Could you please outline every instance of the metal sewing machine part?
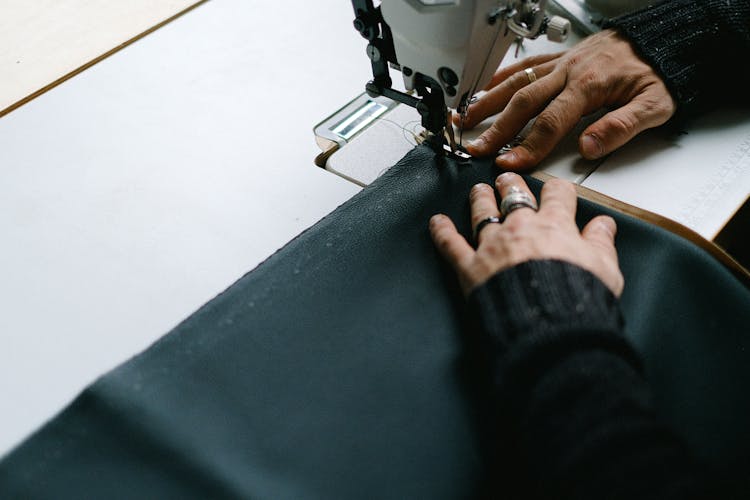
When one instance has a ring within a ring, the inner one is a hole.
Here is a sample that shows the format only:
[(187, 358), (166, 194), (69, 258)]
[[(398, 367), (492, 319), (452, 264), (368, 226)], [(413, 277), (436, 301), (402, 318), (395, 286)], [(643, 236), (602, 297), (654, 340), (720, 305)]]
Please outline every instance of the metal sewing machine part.
[[(417, 109), (421, 117), (423, 127), (430, 132), (435, 145), (441, 148), (447, 142), (449, 151), (455, 154), (461, 147), (455, 143), (450, 108), (455, 109), (463, 119), (473, 95), (488, 84), (507, 51), (517, 39), (529, 38), (533, 39), (544, 33), (553, 41), (564, 41), (570, 29), (570, 22), (557, 16), (547, 17), (545, 8), (547, 0), (383, 0), (376, 6), (374, 0), (352, 0), (355, 14), (354, 27), (368, 42), (367, 53), (372, 65), (373, 78), (365, 87), (371, 97), (384, 96)], [(389, 67), (399, 70), (403, 76), (406, 93), (393, 89)]]

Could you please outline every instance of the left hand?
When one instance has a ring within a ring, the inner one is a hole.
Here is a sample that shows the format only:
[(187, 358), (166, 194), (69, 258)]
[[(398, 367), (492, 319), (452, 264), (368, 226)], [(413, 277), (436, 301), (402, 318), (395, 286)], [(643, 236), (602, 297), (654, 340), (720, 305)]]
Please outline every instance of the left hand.
[[(446, 215), (434, 215), (430, 221), (430, 230), (433, 241), (444, 258), (449, 261), (456, 271), (464, 293), (468, 296), (471, 290), (483, 283), (495, 274), (522, 262), (539, 259), (553, 259), (566, 261), (584, 268), (596, 276), (619, 298), (625, 282), (619, 267), (614, 241), (616, 226), (614, 220), (607, 216), (594, 217), (580, 232), (575, 224), (577, 196), (572, 183), (558, 179), (547, 181), (542, 190), (539, 212), (527, 207), (517, 209), (508, 214), (503, 223), (492, 223), (485, 226), (478, 235), (478, 246), (476, 250), (458, 233), (452, 221)], [(488, 184), (476, 184), (470, 194), (472, 228), (476, 228), (481, 220), (500, 214), (493, 189)], [(533, 196), (521, 177), (513, 173), (504, 173), (497, 178), (495, 184), (501, 196), (507, 195), (513, 186)]]

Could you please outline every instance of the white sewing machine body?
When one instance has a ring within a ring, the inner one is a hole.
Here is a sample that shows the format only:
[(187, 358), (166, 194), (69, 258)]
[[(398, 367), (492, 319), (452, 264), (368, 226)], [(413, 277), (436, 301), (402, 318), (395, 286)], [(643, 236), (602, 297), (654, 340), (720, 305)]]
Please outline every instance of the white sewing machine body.
[[(595, 161), (586, 161), (578, 154), (577, 139), (582, 130), (599, 115), (585, 117), (581, 122), (536, 169), (538, 173), (566, 179), (620, 201), (678, 222), (708, 240), (713, 240), (748, 197), (750, 190), (750, 119), (726, 112), (718, 112), (699, 120), (681, 135), (671, 135), (656, 131), (648, 131), (608, 157)], [(373, 98), (363, 94), (316, 127), (315, 133), (323, 153), (316, 159), (316, 164), (359, 185), (368, 185), (401, 158), (425, 136), (418, 113), (412, 108), (401, 105), (382, 97)], [(574, 25), (564, 45), (572, 46), (594, 30), (601, 18), (588, 4), (578, 0), (550, 1), (549, 11), (567, 16)], [(508, 51), (501, 65), (507, 65), (530, 55), (557, 52), (560, 46), (543, 39), (538, 39)], [(471, 140), (492, 124), (494, 117), (490, 117), (472, 130), (463, 132), (463, 140)], [(348, 123), (355, 116), (356, 130), (349, 128), (346, 135), (337, 126)], [(633, 2), (620, 2), (620, 11), (634, 8)]]
[[(561, 17), (547, 18), (545, 0), (384, 0), (377, 5), (373, 0), (352, 0), (355, 16), (354, 27), (368, 42), (366, 53), (371, 62), (373, 78), (365, 87), (368, 95), (373, 98), (383, 96), (415, 108), (421, 117), (421, 124), (431, 135), (428, 140), (438, 148), (445, 142), (450, 153), (456, 154), (458, 150), (453, 133), (449, 108), (454, 108), (461, 114), (465, 113), (470, 100), (478, 90), (487, 85), (503, 57), (514, 41), (519, 38), (534, 38), (546, 32), (551, 40), (564, 40), (571, 25)], [(393, 88), (391, 68), (401, 72), (406, 92)]]
[(383, 16), (392, 33), (394, 45), (406, 90), (411, 91), (416, 90), (416, 75), (425, 75), (437, 81), (443, 90), (447, 107), (459, 108), (462, 100), (466, 101), (478, 90), (488, 84), (497, 66), (517, 35), (508, 28), (508, 20), (500, 18), (488, 23), (488, 16), (497, 8), (498, 2), (491, 0), (469, 0), (460, 2), (448, 0), (431, 2), (385, 1), (381, 5)]

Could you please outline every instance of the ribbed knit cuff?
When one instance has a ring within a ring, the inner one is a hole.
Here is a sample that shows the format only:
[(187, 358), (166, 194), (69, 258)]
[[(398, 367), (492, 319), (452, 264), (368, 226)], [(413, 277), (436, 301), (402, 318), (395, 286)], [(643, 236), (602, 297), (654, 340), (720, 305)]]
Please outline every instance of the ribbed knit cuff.
[[(742, 51), (747, 48), (748, 28), (747, 16), (750, 14), (747, 1), (707, 0), (703, 1), (673, 0), (654, 5), (642, 10), (608, 21), (603, 27), (616, 29), (629, 40), (638, 54), (657, 71), (664, 81), (678, 106), (678, 120), (688, 118), (733, 99), (744, 99), (739, 83), (722, 79), (717, 73), (726, 63), (735, 68), (739, 61), (731, 56), (734, 50)], [(735, 83), (735, 88), (728, 88)]]
[(604, 26), (615, 28), (628, 38), (635, 49), (661, 76), (675, 100), (682, 115), (688, 116), (698, 111), (693, 109), (700, 94), (700, 66), (703, 62), (695, 56), (695, 44), (706, 43), (701, 41), (707, 28), (702, 6), (697, 2), (686, 2), (672, 1), (653, 6), (615, 19)]
[(525, 262), (497, 274), (470, 295), (470, 306), (478, 325), (478, 342), (489, 364), (496, 396), (510, 415), (518, 415), (537, 381), (551, 373), (567, 359), (591, 354), (612, 356), (612, 363), (624, 362), (636, 373), (643, 374), (643, 362), (623, 333), (623, 323), (618, 301), (607, 287), (591, 273), (570, 263), (552, 260), (538, 260)]
[(623, 324), (617, 300), (611, 292), (599, 279), (589, 272), (570, 263), (554, 260), (535, 260), (522, 263), (497, 274), (481, 286), (474, 290), (470, 296), (470, 306), (476, 315), (481, 329), (501, 348), (507, 348), (520, 337), (574, 330), (619, 331)]

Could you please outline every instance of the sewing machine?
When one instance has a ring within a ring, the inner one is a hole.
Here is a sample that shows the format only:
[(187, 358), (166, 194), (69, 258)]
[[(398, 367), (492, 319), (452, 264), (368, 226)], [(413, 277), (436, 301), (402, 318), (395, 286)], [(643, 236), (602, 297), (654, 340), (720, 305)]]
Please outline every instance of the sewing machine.
[[(501, 2), (494, 0), (386, 0), (376, 7), (373, 0), (352, 0), (355, 16), (354, 27), (368, 42), (366, 53), (371, 61), (373, 78), (365, 87), (369, 98), (385, 97), (414, 108), (419, 114), (428, 140), (438, 147), (444, 145), (450, 154), (463, 155), (455, 139), (450, 108), (454, 109), (464, 118), (471, 98), (488, 84), (505, 54), (515, 41), (524, 38), (534, 39), (545, 32), (550, 40), (564, 41), (570, 30), (570, 22), (559, 16), (548, 17), (545, 8), (547, 0), (509, 0)], [(364, 104), (364, 111), (353, 119), (356, 128), (365, 126), (367, 118), (376, 119), (388, 107), (387, 103)], [(389, 67), (401, 71), (406, 92), (394, 89)], [(342, 137), (341, 130), (335, 130), (343, 123), (352, 124), (345, 120), (333, 127), (334, 134)]]
[[(315, 127), (316, 141), (323, 152), (315, 159), (317, 165), (360, 185), (367, 185), (419, 143), (426, 142), (452, 156), (468, 158), (461, 145), (464, 139), (472, 140), (490, 124), (489, 120), (468, 132), (450, 123), (453, 108), (463, 117), (472, 98), (486, 86), (502, 61), (537, 54), (556, 52), (574, 44), (596, 27), (592, 24), (602, 17), (580, 6), (578, 0), (567, 0), (571, 4), (563, 6), (553, 0), (491, 1), (486, 0), (463, 2), (447, 0), (389, 0), (374, 8), (372, 0), (354, 0), (355, 27), (368, 42), (366, 53), (371, 60), (373, 79), (365, 85), (366, 91)], [(575, 16), (575, 31), (567, 19), (558, 14)], [(552, 174), (575, 180), (560, 168)], [(403, 79), (403, 90), (392, 87), (399, 79)], [(535, 40), (529, 44), (522, 43), (527, 39)]]
[[(455, 136), (471, 140), (493, 123), (493, 116), (469, 131), (456, 130), (448, 122), (452, 107), (462, 114), (470, 97), (485, 86), (495, 69), (531, 55), (558, 52), (599, 29), (604, 16), (596, 9), (601, 2), (574, 0), (551, 0), (547, 2), (455, 2), (447, 0), (387, 0), (372, 11), (372, 1), (354, 1), (357, 29), (367, 38), (374, 79), (365, 86), (367, 91), (319, 124), (314, 131), (322, 152), (316, 159), (316, 164), (359, 185), (367, 186), (417, 144), (425, 141), (453, 156), (465, 156)], [(532, 173), (539, 178), (559, 177), (578, 184), (590, 198), (674, 230), (700, 243), (719, 239), (736, 212), (746, 203), (750, 189), (750, 120), (721, 111), (698, 120), (684, 134), (668, 136), (657, 132), (645, 133), (609, 156), (597, 161), (585, 161), (578, 153), (577, 138), (581, 131), (600, 115), (587, 116)], [(624, 1), (610, 7), (607, 14), (618, 13), (637, 7), (637, 1)], [(391, 85), (400, 72), (404, 82), (404, 91), (394, 90)], [(546, 30), (549, 40), (538, 36)], [(684, 175), (693, 167), (696, 175)], [(528, 127), (518, 135), (524, 137)]]

